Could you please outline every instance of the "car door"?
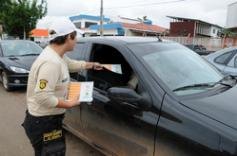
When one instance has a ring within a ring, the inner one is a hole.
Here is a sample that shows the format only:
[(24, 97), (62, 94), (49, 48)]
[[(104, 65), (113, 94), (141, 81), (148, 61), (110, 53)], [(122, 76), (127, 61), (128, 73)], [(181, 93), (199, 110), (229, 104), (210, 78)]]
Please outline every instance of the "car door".
[(230, 61), (229, 61), (227, 65), (224, 69), (224, 73), (231, 74), (229, 75), (237, 76), (237, 66), (236, 61), (237, 55), (237, 51), (232, 52), (234, 53), (234, 54)]
[[(213, 128), (216, 124), (210, 124), (211, 119), (205, 117), (195, 111), (192, 110), (187, 107), (183, 106), (181, 102), (176, 101), (171, 95), (166, 94), (163, 101), (161, 113), (159, 120), (158, 128), (157, 128), (155, 156), (213, 156), (216, 154), (212, 151), (218, 150), (219, 146), (219, 137), (218, 133), (214, 132)], [(203, 146), (199, 146), (202, 144), (209, 148), (203, 148)]]
[[(138, 85), (140, 92), (139, 94), (148, 96), (150, 100), (149, 101), (150, 106), (149, 109), (142, 108), (137, 106), (130, 102), (125, 100), (120, 102), (114, 100), (109, 97), (107, 92), (99, 89), (95, 88), (94, 93), (94, 97), (93, 102), (89, 104), (84, 103), (80, 105), (81, 109), (81, 117), (85, 136), (93, 146), (102, 151), (108, 155), (129, 156), (140, 155), (138, 156), (153, 155), (154, 153), (154, 143), (156, 128), (159, 116), (159, 111), (164, 93), (162, 89), (160, 88), (155, 91), (151, 91), (154, 86), (155, 82), (142, 67), (142, 65), (137, 61), (135, 57), (131, 55), (129, 51), (124, 48), (122, 53), (129, 63), (137, 75), (139, 80), (139, 84)], [(155, 102), (152, 97), (157, 97)], [(156, 93), (158, 95), (152, 95), (152, 93)]]
[[(84, 135), (82, 134), (83, 128), (82, 130), (81, 115), (81, 110), (80, 106), (77, 106), (67, 110), (65, 114), (64, 125), (65, 128), (72, 132), (76, 135), (80, 136)], [(85, 59), (86, 43), (82, 42), (78, 42), (75, 47), (75, 48), (72, 52), (68, 52), (67, 55), (69, 58), (77, 60), (83, 60)], [(83, 72), (76, 72), (74, 73), (70, 73), (71, 81), (83, 81), (85, 80), (85, 76)]]

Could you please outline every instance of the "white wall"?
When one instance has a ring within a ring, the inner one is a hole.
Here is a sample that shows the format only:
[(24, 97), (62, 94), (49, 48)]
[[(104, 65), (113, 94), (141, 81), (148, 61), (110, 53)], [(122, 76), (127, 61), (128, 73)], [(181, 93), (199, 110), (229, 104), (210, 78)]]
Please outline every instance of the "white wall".
[(43, 42), (47, 42), (48, 41), (48, 37), (34, 37), (34, 41)]
[[(85, 28), (85, 22), (89, 22), (98, 24), (99, 26), (100, 22), (101, 21), (94, 20), (83, 19), (79, 20), (76, 20), (72, 22), (75, 23), (81, 22), (81, 28)], [(104, 22), (104, 24), (107, 24), (109, 22)]]
[[(210, 32), (210, 36), (213, 37), (218, 37), (218, 35), (217, 35), (220, 30), (221, 32), (221, 29), (215, 26), (212, 26)], [(215, 33), (214, 31), (215, 29)]]
[(141, 36), (141, 35), (132, 31), (128, 29), (125, 29), (125, 36)]
[[(213, 25), (211, 26), (207, 24), (200, 23), (197, 25), (196, 32), (197, 33), (204, 35), (207, 35), (213, 37), (218, 37), (217, 34), (218, 31), (220, 31), (222, 30), (218, 27)], [(215, 33), (214, 31), (215, 29)]]
[[(103, 34), (106, 35), (114, 35), (114, 36), (118, 34), (116, 29), (112, 29), (108, 30), (104, 30)], [(100, 30), (98, 30), (97, 35), (101, 34), (100, 33)]]
[(237, 27), (237, 2), (233, 3), (228, 6), (227, 18), (227, 22), (226, 24), (227, 28), (232, 28)]

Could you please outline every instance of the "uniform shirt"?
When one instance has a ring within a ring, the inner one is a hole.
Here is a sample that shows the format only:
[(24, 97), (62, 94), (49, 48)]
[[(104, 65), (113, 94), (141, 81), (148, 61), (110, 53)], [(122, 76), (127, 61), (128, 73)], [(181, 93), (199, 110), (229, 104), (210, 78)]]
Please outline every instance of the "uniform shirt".
[(29, 113), (34, 116), (42, 116), (62, 114), (66, 111), (62, 108), (56, 108), (59, 99), (66, 100), (68, 85), (70, 81), (69, 71), (73, 72), (85, 69), (86, 63), (85, 61), (77, 61), (69, 59), (67, 56), (61, 57), (53, 49), (48, 46), (42, 52), (33, 64), (30, 71), (28, 80), (27, 91), (27, 105)]

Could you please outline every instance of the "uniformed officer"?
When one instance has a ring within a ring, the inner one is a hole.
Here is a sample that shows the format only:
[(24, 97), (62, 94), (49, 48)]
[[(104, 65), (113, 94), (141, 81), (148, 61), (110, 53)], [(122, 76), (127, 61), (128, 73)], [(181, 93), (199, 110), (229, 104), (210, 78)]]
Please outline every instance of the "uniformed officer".
[(42, 52), (33, 64), (29, 74), (27, 90), (27, 107), (26, 116), (23, 124), (22, 124), (29, 139), (34, 149), (36, 156), (65, 156), (65, 143), (64, 132), (62, 129), (62, 121), (64, 117), (65, 108), (70, 108), (79, 104), (78, 99), (71, 101), (66, 101), (67, 90), (68, 84), (70, 80), (69, 71), (79, 71), (85, 69), (102, 70), (102, 65), (98, 63), (72, 60), (63, 54), (69, 51), (72, 51), (76, 43), (76, 29), (73, 23), (68, 18), (63, 18), (54, 21), (50, 27), (50, 44)]

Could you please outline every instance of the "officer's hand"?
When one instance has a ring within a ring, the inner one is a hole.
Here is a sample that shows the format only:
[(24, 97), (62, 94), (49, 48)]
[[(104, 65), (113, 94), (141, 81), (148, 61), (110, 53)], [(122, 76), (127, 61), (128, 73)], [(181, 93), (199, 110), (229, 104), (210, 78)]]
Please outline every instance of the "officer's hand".
[(103, 65), (99, 64), (101, 63), (95, 62), (93, 64), (93, 69), (96, 70), (102, 70), (103, 69)]
[(80, 103), (78, 99), (74, 99), (70, 101), (67, 101), (70, 103), (71, 107), (75, 107), (74, 106), (80, 105)]
[(79, 99), (79, 95), (78, 94), (75, 98), (69, 101), (68, 101), (70, 106), (72, 107), (75, 106), (80, 105)]
[(59, 101), (56, 107), (59, 108), (67, 108), (65, 109), (73, 107), (77, 105), (80, 105), (80, 103), (78, 99), (79, 98), (76, 98), (72, 100), (65, 100), (67, 101), (63, 100), (59, 100)]

